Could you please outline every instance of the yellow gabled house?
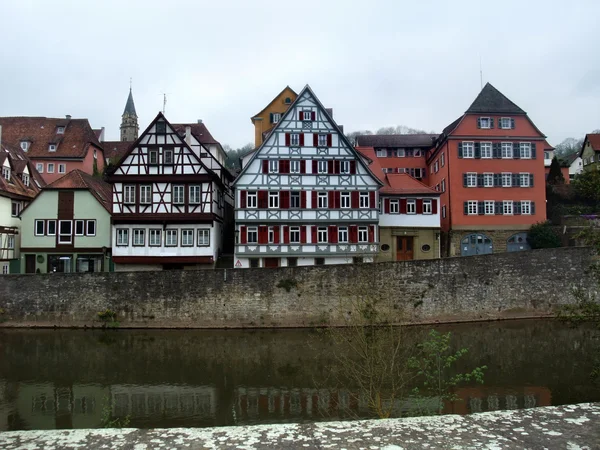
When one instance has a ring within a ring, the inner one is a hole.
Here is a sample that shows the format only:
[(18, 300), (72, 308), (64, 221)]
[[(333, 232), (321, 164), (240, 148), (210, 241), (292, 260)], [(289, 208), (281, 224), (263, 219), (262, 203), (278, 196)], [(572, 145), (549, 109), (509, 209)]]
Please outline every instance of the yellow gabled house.
[(286, 86), (266, 107), (252, 117), (251, 120), (255, 128), (255, 149), (263, 143), (264, 138), (273, 127), (274, 125), (278, 123), (282, 116), (297, 97), (297, 93), (288, 86)]

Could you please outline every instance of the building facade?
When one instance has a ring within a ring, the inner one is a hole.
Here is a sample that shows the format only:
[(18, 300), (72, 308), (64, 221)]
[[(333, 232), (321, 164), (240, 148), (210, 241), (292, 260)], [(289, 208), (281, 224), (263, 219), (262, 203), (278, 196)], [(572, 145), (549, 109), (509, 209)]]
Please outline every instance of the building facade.
[(531, 225), (546, 219), (545, 202), (545, 181), (544, 156), (540, 150), (549, 148), (544, 135), (534, 124), (524, 111), (488, 83), (465, 113), (445, 129), (436, 142), (435, 148), (428, 153), (429, 185), (439, 187), (441, 194), (441, 223), (443, 234), (443, 254), (448, 256), (480, 254), (527, 249), (527, 231)]
[(378, 249), (379, 233), (378, 191), (382, 183), (371, 173), (363, 159), (352, 146), (310, 88), (306, 86), (276, 124), (265, 141), (246, 161), (235, 183), (235, 220), (237, 236), (234, 259), (236, 268), (337, 264), (373, 261)]
[(255, 148), (259, 147), (263, 142), (266, 136), (281, 119), (284, 114), (297, 97), (297, 93), (288, 86), (286, 86), (265, 108), (251, 118), (251, 120), (255, 128)]
[(3, 130), (3, 142), (12, 148), (20, 148), (34, 164), (36, 169), (40, 174), (46, 183), (51, 183), (73, 170), (77, 169), (89, 174), (102, 173), (105, 162), (103, 151), (96, 134), (90, 125), (87, 119), (72, 119), (70, 115), (63, 119), (39, 117), (0, 117), (0, 125)]
[(110, 271), (112, 267), (110, 258), (111, 242), (110, 236), (111, 186), (98, 178), (76, 169), (43, 188), (35, 200), (25, 208), (21, 214), (22, 233), (20, 269), (22, 273), (48, 273), (95, 272)]
[(583, 164), (583, 170), (597, 170), (600, 166), (600, 134), (587, 134), (585, 137), (580, 154)]
[(112, 217), (113, 259), (116, 271), (212, 268), (223, 248), (222, 228), (224, 223), (226, 188), (220, 176), (203, 162), (203, 146), (193, 146), (192, 133), (182, 137), (160, 112), (145, 131), (129, 148), (107, 177), (112, 186), (113, 200)]

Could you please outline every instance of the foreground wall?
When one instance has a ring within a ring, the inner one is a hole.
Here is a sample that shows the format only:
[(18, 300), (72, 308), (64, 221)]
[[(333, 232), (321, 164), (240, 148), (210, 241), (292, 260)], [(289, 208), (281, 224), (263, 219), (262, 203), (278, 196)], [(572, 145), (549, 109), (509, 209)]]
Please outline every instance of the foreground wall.
[(29, 275), (8, 275), (0, 283), (0, 326), (100, 326), (98, 312), (109, 309), (117, 313), (121, 327), (286, 327), (342, 324), (364, 311), (364, 303), (377, 301), (390, 321), (421, 322), (478, 320), (552, 315), (557, 305), (573, 302), (572, 289), (576, 285), (594, 293), (598, 285), (586, 272), (592, 260), (592, 251), (586, 248), (562, 248), (437, 260), (319, 267), (231, 270)]

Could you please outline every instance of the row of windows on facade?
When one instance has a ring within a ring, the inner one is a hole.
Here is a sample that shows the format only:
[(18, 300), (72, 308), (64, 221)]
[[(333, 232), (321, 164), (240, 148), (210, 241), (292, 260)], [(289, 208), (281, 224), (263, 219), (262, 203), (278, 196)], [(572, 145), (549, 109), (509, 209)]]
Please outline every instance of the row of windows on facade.
[(401, 158), (408, 157), (421, 157), (425, 156), (425, 152), (418, 148), (412, 149), (399, 148), (397, 149), (387, 149), (375, 148), (376, 156), (380, 158), (384, 158), (397, 157)]
[[(307, 121), (311, 121), (311, 122), (316, 120), (316, 112), (311, 110), (304, 110), (298, 112), (298, 120)], [(276, 124), (280, 122), (282, 115), (281, 113), (270, 113), (270, 123)]]
[[(240, 208), (245, 209), (307, 209), (307, 191), (240, 191)], [(367, 209), (376, 207), (375, 199), (376, 195), (375, 191), (365, 192), (354, 191), (350, 192), (332, 191), (311, 191), (311, 209)]]
[(0, 235), (0, 254), (2, 249), (13, 250), (15, 247), (15, 239), (14, 235), (8, 234), (5, 239), (1, 233)]
[(422, 168), (401, 168), (395, 167), (397, 168), (382, 168), (383, 173), (392, 174), (396, 173), (403, 174), (405, 173), (408, 174), (414, 178), (419, 179), (425, 178), (427, 174), (426, 169)]
[(493, 142), (479, 142), (463, 141), (458, 144), (458, 158), (464, 158), (487, 159), (536, 159), (536, 143), (526, 142), (515, 143), (511, 142), (491, 143)]
[[(350, 243), (372, 243), (376, 242), (375, 233), (376, 226), (358, 226), (354, 225), (348, 226), (339, 226), (335, 225), (323, 226), (316, 226), (240, 226), (240, 244), (309, 244)], [(307, 233), (307, 228), (310, 228), (310, 234)]]
[(383, 201), (383, 213), (390, 214), (426, 214), (424, 215), (433, 214), (437, 214), (437, 200), (427, 199), (397, 199), (385, 198)]
[(600, 162), (600, 153), (596, 153), (598, 154), (593, 155), (588, 158), (583, 158), (583, 164), (586, 165), (591, 164), (595, 162)]
[[(179, 246), (184, 247), (191, 247), (195, 246), (202, 247), (210, 246), (210, 229), (200, 229), (196, 230), (192, 229), (168, 229), (164, 231), (159, 228), (151, 228), (147, 230), (143, 228), (132, 228), (131, 233), (132, 237), (131, 242), (131, 246), (146, 246), (146, 234), (148, 237), (147, 242), (148, 246), (155, 247), (175, 247)], [(130, 246), (130, 228), (116, 228), (116, 246)]]
[[(270, 267), (268, 262), (272, 261), (277, 264), (271, 267), (279, 267), (279, 259), (283, 260), (285, 258), (263, 258), (263, 267)], [(288, 267), (298, 267), (298, 257), (286, 257), (285, 259)], [(257, 268), (261, 267), (260, 262), (262, 258), (249, 258), (249, 268)], [(316, 266), (325, 265), (325, 257), (317, 257), (312, 259), (313, 263)], [(363, 257), (358, 257), (354, 256), (356, 257), (352, 257), (352, 264), (359, 264), (363, 263)]]
[[(171, 191), (171, 204), (186, 204), (185, 192), (186, 194), (185, 185), (173, 185)], [(153, 185), (139, 185), (139, 204), (151, 204), (153, 196)], [(202, 190), (200, 185), (188, 185), (188, 195), (187, 204), (201, 204), (201, 198)], [(136, 199), (137, 185), (123, 185), (123, 200), (125, 204), (136, 204)]]
[(522, 201), (505, 200), (503, 201), (495, 201), (491, 200), (487, 201), (480, 201), (472, 200), (464, 202), (464, 215), (535, 215), (535, 202), (526, 200)]
[(91, 237), (96, 236), (96, 220), (94, 219), (58, 220), (52, 219), (35, 219), (34, 224), (34, 232), (35, 236), (57, 236), (57, 222), (58, 224), (58, 243), (63, 244), (68, 244), (73, 242), (73, 236), (87, 236)]
[[(55, 163), (47, 163), (45, 167), (43, 163), (36, 163), (36, 168), (39, 173), (44, 173), (44, 168), (46, 168), (46, 173), (54, 173), (55, 171)], [(66, 165), (61, 163), (62, 164), (58, 164), (58, 173), (62, 174), (66, 173)]]
[[(2, 169), (2, 177), (8, 181), (9, 182), (11, 182), (11, 168), (9, 167), (3, 166)], [(30, 179), (28, 174), (22, 173), (21, 175), (21, 179), (23, 183), (26, 187), (29, 187), (29, 181)]]
[[(494, 118), (488, 117), (479, 117), (477, 120), (477, 127), (480, 129), (493, 129), (495, 125), (495, 121)], [(508, 117), (502, 117), (498, 119), (498, 128), (503, 129), (515, 129), (515, 119)]]
[(302, 147), (310, 145), (306, 141), (306, 136), (310, 136), (312, 134), (312, 147), (332, 147), (332, 134), (329, 133), (285, 133), (285, 145), (289, 147)]
[[(262, 172), (266, 174), (307, 174), (307, 161), (299, 159), (286, 160), (282, 159), (278, 160), (273, 159), (269, 160), (262, 160)], [(356, 161), (340, 160), (312, 160), (310, 173), (315, 174), (356, 174)]]
[(534, 175), (530, 173), (512, 173), (508, 172), (498, 173), (485, 173), (479, 174), (475, 172), (468, 172), (463, 174), (463, 186), (472, 188), (473, 187), (525, 187), (529, 188), (534, 186)]

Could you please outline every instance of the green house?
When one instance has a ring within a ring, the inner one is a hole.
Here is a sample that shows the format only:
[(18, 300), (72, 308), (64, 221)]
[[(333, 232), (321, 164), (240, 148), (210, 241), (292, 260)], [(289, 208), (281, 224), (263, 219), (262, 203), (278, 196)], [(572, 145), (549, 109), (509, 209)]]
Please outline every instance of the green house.
[(21, 273), (86, 272), (112, 271), (111, 252), (111, 222), (110, 214), (112, 202), (112, 190), (109, 184), (100, 179), (78, 170), (74, 170), (43, 188), (40, 194), (21, 212), (21, 250), (20, 261)]

